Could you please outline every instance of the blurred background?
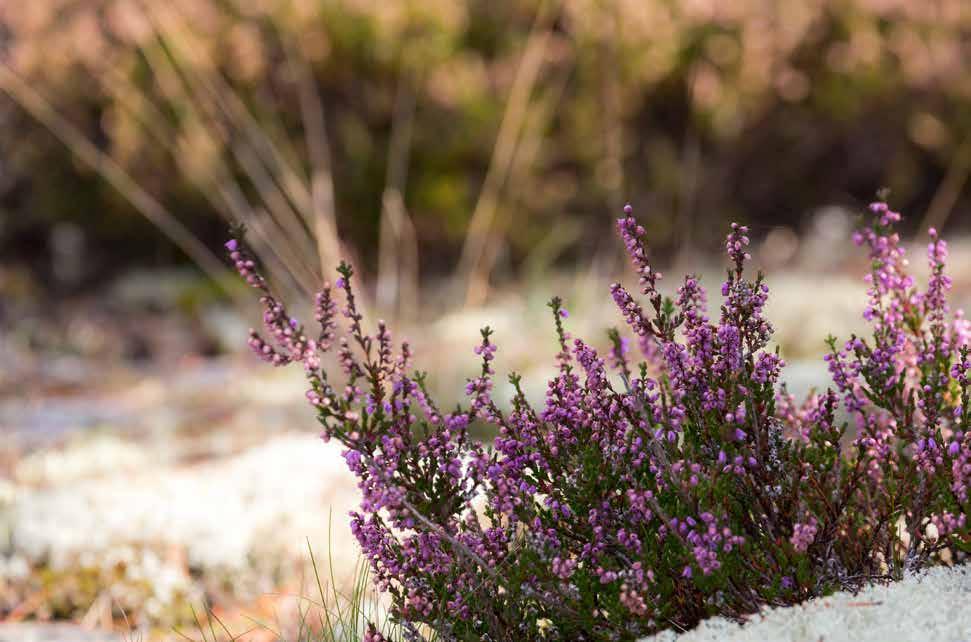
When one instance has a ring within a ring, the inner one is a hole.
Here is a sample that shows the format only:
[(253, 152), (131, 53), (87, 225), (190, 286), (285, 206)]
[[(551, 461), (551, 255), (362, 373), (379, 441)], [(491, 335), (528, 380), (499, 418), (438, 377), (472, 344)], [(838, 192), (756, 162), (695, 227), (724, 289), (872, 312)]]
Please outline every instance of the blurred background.
[(522, 371), (540, 400), (556, 349), (545, 303), (554, 293), (565, 297), (571, 331), (606, 346), (605, 328), (622, 323), (610, 305), (608, 282), (630, 277), (612, 223), (628, 200), (648, 231), (669, 291), (685, 271), (700, 272), (717, 292), (723, 235), (730, 220), (751, 226), (756, 266), (769, 272), (770, 310), (794, 391), (826, 385), (822, 339), (861, 330), (865, 261), (848, 237), (877, 188), (888, 187), (921, 273), (927, 226), (936, 226), (951, 243), (956, 306), (971, 296), (971, 5), (963, 0), (734, 0), (390, 0), (10, 0), (0, 3), (0, 546), (0, 635), (48, 620), (74, 622), (62, 635), (130, 626), (158, 637), (173, 626), (192, 628), (191, 607), (211, 606), (225, 618), (243, 613), (291, 624), (306, 591), (308, 542), (340, 591), (351, 584), (357, 557), (345, 520), (356, 496), (337, 449), (315, 442), (313, 413), (302, 404), (301, 373), (272, 370), (244, 352), (246, 328), (259, 318), (254, 299), (228, 270), (221, 249), (231, 222), (243, 222), (275, 288), (299, 310), (342, 256), (358, 267), (372, 321), (383, 316), (417, 345), (418, 362), (443, 400), (456, 401), (475, 362), (471, 349), (482, 324), (497, 328), (500, 371)]

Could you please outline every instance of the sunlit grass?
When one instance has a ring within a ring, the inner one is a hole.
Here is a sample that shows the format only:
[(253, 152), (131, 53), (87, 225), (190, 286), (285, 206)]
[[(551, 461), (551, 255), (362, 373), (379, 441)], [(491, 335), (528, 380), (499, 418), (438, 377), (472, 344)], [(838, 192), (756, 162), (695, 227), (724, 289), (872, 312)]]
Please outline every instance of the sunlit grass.
[[(243, 616), (251, 624), (242, 631), (236, 631), (209, 606), (192, 610), (193, 622), (191, 631), (175, 630), (175, 634), (181, 639), (193, 642), (231, 642), (251, 640), (282, 642), (363, 642), (370, 624), (388, 640), (402, 640), (401, 626), (392, 620), (388, 609), (384, 608), (381, 593), (372, 580), (369, 564), (363, 557), (359, 557), (349, 589), (343, 591), (338, 587), (343, 583), (336, 575), (332, 537), (333, 519), (329, 520), (326, 571), (323, 571), (308, 539), (307, 550), (312, 571), (311, 594), (291, 596), (297, 602), (295, 618), (276, 617), (276, 621), (266, 621), (252, 617)], [(434, 640), (434, 636), (425, 635), (425, 639)]]

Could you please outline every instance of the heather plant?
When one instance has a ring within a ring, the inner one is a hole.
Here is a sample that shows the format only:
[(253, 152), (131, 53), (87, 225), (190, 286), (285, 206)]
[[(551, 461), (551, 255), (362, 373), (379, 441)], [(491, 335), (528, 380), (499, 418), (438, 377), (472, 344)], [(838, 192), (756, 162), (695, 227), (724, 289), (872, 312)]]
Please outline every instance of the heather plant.
[[(854, 238), (871, 256), (865, 314), (873, 335), (828, 341), (832, 386), (796, 401), (779, 381), (785, 363), (771, 343), (773, 329), (763, 313), (769, 292), (762, 275), (750, 274), (747, 228), (733, 224), (724, 246), (729, 260), (718, 319), (708, 318), (705, 292), (696, 276), (686, 276), (673, 298), (658, 290), (662, 276), (650, 264), (645, 230), (626, 207), (617, 227), (638, 278), (637, 295), (618, 283), (609, 288), (628, 329), (611, 331), (605, 354), (568, 332), (568, 315), (559, 298), (550, 302), (558, 370), (539, 409), (526, 400), (517, 374), (508, 375), (514, 394), (506, 406), (493, 399), (497, 342), (487, 327), (475, 349), (482, 367), (466, 386), (467, 403), (451, 410), (440, 409), (427, 393), (425, 373), (412, 372), (409, 344), (395, 345), (383, 321), (369, 335), (356, 302), (352, 267), (342, 263), (337, 280), (317, 295), (314, 333), (290, 317), (236, 237), (226, 245), (238, 270), (260, 293), (269, 341), (252, 331), (249, 345), (272, 364), (302, 363), (325, 439), (341, 442), (349, 469), (358, 477), (362, 500), (350, 523), (379, 588), (390, 596), (393, 616), (408, 640), (435, 635), (444, 640), (631, 639), (667, 628), (687, 629), (712, 614), (740, 618), (766, 605), (784, 605), (881, 580), (893, 580), (947, 557), (962, 556), (971, 543), (967, 521), (971, 455), (969, 428), (969, 323), (947, 305), (946, 243), (931, 229), (927, 258), (932, 272), (924, 290), (907, 274), (907, 260), (894, 226), (901, 217), (879, 201), (870, 206), (870, 222)], [(473, 423), (491, 425), (497, 434), (489, 446), (469, 438)], [(335, 350), (342, 377), (321, 368), (321, 355)], [(366, 640), (383, 640), (375, 629)]]

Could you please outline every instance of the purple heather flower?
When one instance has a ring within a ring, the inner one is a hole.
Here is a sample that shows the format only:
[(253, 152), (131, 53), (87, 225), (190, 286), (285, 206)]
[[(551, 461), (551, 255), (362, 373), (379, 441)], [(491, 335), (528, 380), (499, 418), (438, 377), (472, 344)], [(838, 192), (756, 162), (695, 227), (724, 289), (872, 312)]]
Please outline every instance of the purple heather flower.
[(793, 533), (790, 540), (796, 551), (801, 552), (805, 552), (814, 541), (818, 530), (817, 520), (811, 516), (808, 521), (804, 523), (796, 523), (793, 528)]
[[(784, 362), (771, 344), (773, 330), (763, 314), (770, 293), (760, 277), (748, 279), (748, 229), (734, 224), (724, 244), (730, 265), (717, 320), (708, 319), (706, 297), (697, 277), (687, 276), (670, 304), (657, 291), (658, 274), (647, 259), (646, 233), (626, 207), (617, 227), (638, 277), (643, 303), (618, 283), (609, 292), (649, 362), (628, 364), (628, 338), (613, 330), (608, 352), (568, 335), (561, 321), (569, 316), (557, 298), (550, 302), (560, 352), (541, 407), (533, 408), (516, 374), (509, 377), (513, 397), (508, 405), (493, 400), (497, 346), (488, 327), (474, 350), (481, 367), (467, 382), (464, 405), (442, 412), (426, 390), (424, 374), (408, 374), (412, 353), (406, 342), (397, 347), (383, 321), (372, 336), (365, 333), (348, 266), (342, 265), (335, 287), (343, 293), (342, 324), (332, 289), (325, 284), (314, 302), (320, 334), (309, 338), (272, 293), (241, 244), (226, 245), (236, 269), (260, 292), (266, 340), (253, 330), (248, 341), (258, 356), (276, 365), (300, 361), (309, 380), (306, 396), (324, 427), (322, 437), (341, 442), (347, 467), (358, 479), (362, 501), (350, 524), (380, 590), (389, 592), (394, 616), (407, 626), (444, 626), (451, 636), (473, 639), (509, 637), (510, 631), (491, 628), (498, 612), (517, 622), (577, 622), (576, 615), (592, 604), (619, 604), (620, 615), (597, 608), (588, 637), (655, 633), (661, 615), (689, 619), (715, 602), (705, 586), (719, 586), (718, 607), (735, 616), (775, 598), (781, 581), (784, 601), (801, 598), (800, 586), (827, 586), (874, 572), (873, 554), (896, 545), (887, 526), (899, 513), (925, 516), (927, 522), (909, 526), (914, 544), (968, 536), (966, 513), (971, 473), (969, 390), (971, 323), (947, 308), (946, 246), (933, 230), (927, 253), (932, 275), (925, 291), (916, 288), (894, 226), (900, 217), (881, 202), (871, 206), (873, 224), (854, 237), (871, 255), (865, 315), (873, 335), (832, 342), (826, 361), (834, 387), (798, 401), (779, 384)], [(676, 596), (696, 571), (715, 580), (691, 587), (692, 614), (678, 613)], [(793, 579), (793, 552), (806, 554), (826, 533), (826, 555), (800, 555), (800, 584)], [(339, 368), (331, 382), (321, 365), (322, 354), (336, 344)], [(857, 420), (856, 436), (850, 445), (839, 412), (841, 403)], [(496, 435), (488, 445), (471, 439), (469, 432), (484, 427)], [(900, 496), (888, 488), (926, 488)], [(608, 366), (620, 371), (623, 386), (607, 373)], [(915, 548), (907, 557), (918, 563), (924, 549)], [(383, 640), (369, 627), (370, 642)]]

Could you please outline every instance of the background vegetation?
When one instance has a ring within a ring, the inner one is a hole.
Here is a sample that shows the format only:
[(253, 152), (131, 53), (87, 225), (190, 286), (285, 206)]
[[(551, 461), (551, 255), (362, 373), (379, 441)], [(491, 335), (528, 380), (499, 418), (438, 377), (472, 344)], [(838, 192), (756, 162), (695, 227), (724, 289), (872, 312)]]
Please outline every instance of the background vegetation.
[[(70, 283), (96, 282), (130, 265), (182, 263), (184, 255), (131, 206), (183, 223), (202, 246), (215, 247), (226, 231), (218, 215), (260, 221), (283, 272), (306, 277), (341, 243), (368, 275), (403, 274), (385, 289), (386, 300), (401, 298), (418, 279), (458, 272), (469, 301), (484, 299), (488, 283), (524, 267), (587, 259), (611, 248), (606, 222), (629, 199), (646, 213), (654, 241), (669, 248), (716, 250), (723, 220), (748, 221), (756, 237), (781, 224), (798, 232), (811, 208), (830, 202), (860, 205), (881, 185), (889, 185), (900, 208), (927, 213), (932, 223), (965, 221), (971, 205), (965, 185), (971, 166), (971, 6), (961, 0), (664, 1), (616, 0), (398, 0), (389, 3), (358, 0), (34, 0), (0, 5), (0, 127), (0, 252), (48, 278), (58, 243), (51, 224), (70, 222), (90, 252)], [(132, 180), (105, 182), (105, 169)]]

